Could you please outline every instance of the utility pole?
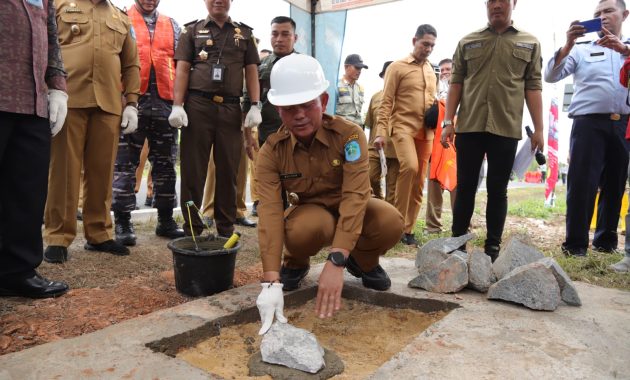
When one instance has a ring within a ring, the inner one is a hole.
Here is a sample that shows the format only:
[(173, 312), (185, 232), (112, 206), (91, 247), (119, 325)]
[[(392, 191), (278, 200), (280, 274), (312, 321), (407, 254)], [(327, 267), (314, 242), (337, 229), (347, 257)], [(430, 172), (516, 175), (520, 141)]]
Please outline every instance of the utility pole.
[(311, 0), (311, 50), (312, 56), (316, 58), (316, 38), (315, 34), (316, 30), (316, 25), (315, 21), (316, 13), (316, 8), (318, 1), (319, 0)]

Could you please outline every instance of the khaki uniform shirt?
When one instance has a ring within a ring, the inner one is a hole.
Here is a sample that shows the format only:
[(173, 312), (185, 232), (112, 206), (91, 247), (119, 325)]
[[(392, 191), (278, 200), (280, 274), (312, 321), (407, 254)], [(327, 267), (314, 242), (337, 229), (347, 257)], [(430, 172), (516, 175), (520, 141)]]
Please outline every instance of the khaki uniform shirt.
[[(189, 79), (188, 89), (200, 91), (226, 96), (233, 96), (238, 97), (242, 96), (244, 73), (243, 69), (247, 65), (260, 63), (258, 52), (251, 28), (244, 24), (235, 22), (228, 18), (222, 28), (208, 15), (206, 19), (186, 24), (179, 41), (175, 54), (175, 59), (190, 62), (192, 66)], [(217, 64), (223, 67), (223, 81), (213, 81), (213, 69)]]
[[(372, 157), (379, 157), (378, 151), (374, 148), (373, 143), (376, 136), (376, 128), (378, 117), (378, 113), (382, 100), (383, 90), (380, 90), (372, 96), (369, 106), (365, 121), (365, 127), (370, 129), (369, 136), (369, 155)], [(395, 150), (391, 142), (391, 138), (387, 135), (384, 153), (386, 158), (397, 158)]]
[[(364, 133), (360, 127), (341, 118), (324, 115), (323, 124), (318, 130), (309, 148), (297, 141), (284, 125), (277, 132), (269, 136), (259, 153), (256, 170), (256, 185), (259, 192), (259, 243), (264, 271), (279, 271), (284, 240), (284, 212), (281, 191), (296, 193), (289, 198), (298, 197), (297, 204), (315, 204), (328, 210), (338, 218), (332, 246), (353, 250), (361, 232), (368, 201), (371, 195), (367, 143)], [(286, 211), (287, 216), (295, 206)]]
[(350, 84), (343, 78), (338, 82), (337, 91), (337, 100), (335, 114), (355, 123), (361, 126), (363, 125), (362, 121), (361, 112), (364, 101), (364, 88), (357, 82)]
[(486, 132), (501, 136), (522, 139), (522, 117), (526, 90), (542, 90), (541, 71), (542, 65), (540, 43), (535, 37), (512, 26), (502, 34), (498, 34), (488, 26), (466, 36), (459, 42), (454, 55), (453, 70), (450, 83), (463, 84), (462, 94), (456, 129), (456, 133)]
[(378, 113), (377, 130), (377, 136), (390, 136), (396, 133), (404, 133), (410, 135), (419, 140), (432, 140), (434, 131), (424, 128), (424, 117), (425, 113), (433, 103), (435, 99), (437, 80), (433, 67), (428, 60), (421, 65), (416, 62), (412, 55), (403, 59), (393, 62), (388, 68), (385, 74), (383, 96), (381, 106)]
[(81, 108), (98, 107), (111, 114), (120, 115), (122, 111), (121, 94), (125, 94), (127, 102), (138, 102), (140, 88), (139, 63), (135, 39), (131, 27), (131, 22), (124, 13), (105, 0), (95, 4), (88, 0), (58, 0), (56, 14), (59, 38), (64, 65), (68, 74), (67, 83), (69, 108)]

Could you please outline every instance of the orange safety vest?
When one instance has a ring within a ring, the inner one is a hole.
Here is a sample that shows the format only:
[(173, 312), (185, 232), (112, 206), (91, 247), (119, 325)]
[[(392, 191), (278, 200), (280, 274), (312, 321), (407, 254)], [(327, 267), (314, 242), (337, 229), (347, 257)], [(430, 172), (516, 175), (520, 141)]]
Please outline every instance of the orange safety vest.
[(153, 38), (151, 38), (148, 28), (141, 13), (137, 10), (134, 4), (128, 11), (128, 15), (133, 25), (136, 35), (136, 39), (140, 64), (141, 94), (145, 94), (148, 89), (151, 66), (154, 68), (157, 82), (158, 93), (161, 98), (167, 100), (173, 100), (173, 94), (175, 73), (174, 56), (174, 33), (172, 23), (169, 17), (158, 14), (158, 16)]
[(438, 113), (437, 127), (435, 131), (431, 157), (430, 173), (429, 178), (433, 180), (437, 180), (440, 184), (442, 188), (452, 192), (456, 188), (457, 184), (456, 152), (452, 145), (445, 149), (441, 144), (442, 123), (445, 113), (445, 103), (443, 99), (438, 102), (439, 115)]

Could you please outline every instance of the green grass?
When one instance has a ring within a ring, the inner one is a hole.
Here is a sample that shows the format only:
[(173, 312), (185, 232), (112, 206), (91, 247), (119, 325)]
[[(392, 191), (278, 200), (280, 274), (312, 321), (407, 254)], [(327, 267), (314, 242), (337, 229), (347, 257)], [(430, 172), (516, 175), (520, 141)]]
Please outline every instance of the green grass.
[(555, 205), (550, 207), (545, 205), (544, 192), (539, 188), (533, 189), (516, 189), (509, 191), (508, 214), (514, 216), (547, 220), (559, 216), (566, 214), (566, 199), (564, 189), (557, 189), (556, 194)]

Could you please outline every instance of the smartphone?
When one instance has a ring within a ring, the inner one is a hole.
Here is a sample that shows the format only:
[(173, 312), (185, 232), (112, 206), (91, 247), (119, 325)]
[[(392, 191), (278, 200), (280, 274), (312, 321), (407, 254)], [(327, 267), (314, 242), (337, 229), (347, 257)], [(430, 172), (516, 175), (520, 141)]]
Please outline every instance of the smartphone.
[(585, 33), (597, 32), (601, 31), (602, 27), (601, 19), (599, 18), (595, 18), (593, 19), (579, 22), (579, 25), (583, 25), (586, 29)]

